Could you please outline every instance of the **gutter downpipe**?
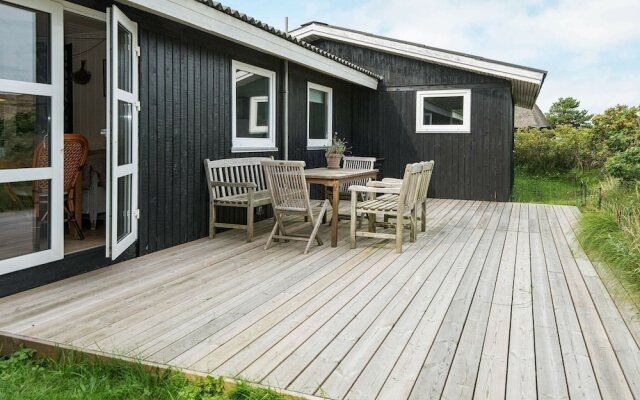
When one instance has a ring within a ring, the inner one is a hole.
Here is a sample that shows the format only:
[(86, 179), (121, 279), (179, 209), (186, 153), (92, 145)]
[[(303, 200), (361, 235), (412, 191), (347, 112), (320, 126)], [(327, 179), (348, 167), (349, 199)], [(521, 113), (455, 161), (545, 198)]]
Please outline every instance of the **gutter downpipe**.
[[(283, 108), (284, 116), (283, 137), (284, 135), (284, 160), (289, 160), (288, 154), (289, 148), (288, 137), (289, 135), (288, 126), (288, 79), (289, 71), (288, 60), (284, 59), (284, 91), (283, 95), (284, 99), (283, 101), (284, 103)], [(288, 34), (289, 33), (288, 22), (288, 17), (285, 17), (285, 33)]]

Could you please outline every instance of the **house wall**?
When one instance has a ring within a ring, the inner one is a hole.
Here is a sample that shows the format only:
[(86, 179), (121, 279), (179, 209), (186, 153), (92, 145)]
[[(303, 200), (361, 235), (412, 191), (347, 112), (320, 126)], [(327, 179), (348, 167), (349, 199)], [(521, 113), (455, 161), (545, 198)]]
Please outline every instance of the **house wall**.
[[(139, 24), (141, 53), (140, 62), (140, 188), (139, 253), (140, 255), (208, 236), (208, 196), (202, 160), (254, 156), (272, 156), (277, 159), (284, 158), (283, 128), (284, 124), (283, 104), (284, 64), (282, 60), (184, 26), (132, 9), (127, 9), (127, 14)], [(232, 153), (231, 110), (231, 59), (274, 71), (277, 75), (277, 120), (276, 124), (278, 152), (252, 153)], [(334, 88), (333, 129), (351, 141), (351, 84), (310, 70), (295, 64), (289, 64), (289, 158), (306, 162), (310, 168), (325, 164), (323, 151), (306, 151), (307, 80)], [(220, 210), (219, 220), (246, 221), (244, 210), (229, 208)], [(271, 216), (266, 208), (262, 217)]]
[[(377, 92), (353, 88), (353, 153), (359, 155), (370, 155), (384, 158), (382, 176), (401, 177), (406, 163), (434, 159), (436, 164), (430, 187), (431, 197), (467, 199), (508, 201), (510, 197), (513, 171), (511, 159), (513, 150), (513, 109), (510, 84), (505, 80), (349, 45), (330, 41), (320, 40), (312, 44), (340, 57), (353, 62), (384, 77)], [(471, 88), (471, 128), (469, 134), (449, 133), (415, 133), (416, 91), (421, 90)]]

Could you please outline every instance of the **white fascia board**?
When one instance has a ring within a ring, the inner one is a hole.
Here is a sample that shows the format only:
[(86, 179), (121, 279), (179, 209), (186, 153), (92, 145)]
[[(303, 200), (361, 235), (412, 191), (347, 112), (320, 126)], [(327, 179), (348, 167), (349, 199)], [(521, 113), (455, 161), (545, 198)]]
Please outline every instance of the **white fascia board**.
[(528, 82), (541, 85), (544, 78), (544, 73), (527, 69), (464, 56), (464, 55), (450, 53), (422, 47), (387, 39), (380, 38), (326, 26), (311, 24), (290, 32), (292, 36), (302, 39), (313, 37), (317, 37), (374, 49), (380, 51), (412, 58), (451, 66), (484, 74)]
[(285, 59), (331, 76), (373, 89), (377, 89), (378, 85), (377, 79), (340, 63), (330, 59), (280, 37), (196, 1), (164, 0), (121, 0), (122, 3), (212, 34), (274, 56)]

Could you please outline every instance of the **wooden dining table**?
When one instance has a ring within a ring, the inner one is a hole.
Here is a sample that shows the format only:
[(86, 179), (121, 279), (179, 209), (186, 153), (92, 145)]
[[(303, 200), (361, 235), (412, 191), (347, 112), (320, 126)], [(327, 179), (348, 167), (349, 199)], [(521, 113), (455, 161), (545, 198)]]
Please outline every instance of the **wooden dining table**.
[(362, 169), (348, 169), (344, 168), (334, 169), (322, 168), (305, 169), (305, 179), (308, 184), (316, 184), (321, 185), (326, 188), (332, 188), (332, 195), (330, 201), (332, 206), (331, 229), (331, 247), (337, 247), (338, 215), (338, 210), (340, 198), (340, 186), (344, 183), (360, 179), (375, 179), (378, 173), (377, 169), (366, 170)]

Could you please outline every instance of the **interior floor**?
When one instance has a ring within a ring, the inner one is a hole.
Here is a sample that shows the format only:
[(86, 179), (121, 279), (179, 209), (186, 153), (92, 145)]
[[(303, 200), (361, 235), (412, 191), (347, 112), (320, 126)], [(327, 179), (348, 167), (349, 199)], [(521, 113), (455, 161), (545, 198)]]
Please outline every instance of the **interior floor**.
[(77, 235), (73, 230), (70, 233), (68, 229), (65, 230), (64, 241), (64, 253), (68, 254), (89, 249), (91, 248), (100, 247), (105, 245), (105, 226), (103, 221), (98, 221), (95, 231), (88, 228), (88, 221), (85, 221), (83, 231), (84, 239), (80, 240)]

